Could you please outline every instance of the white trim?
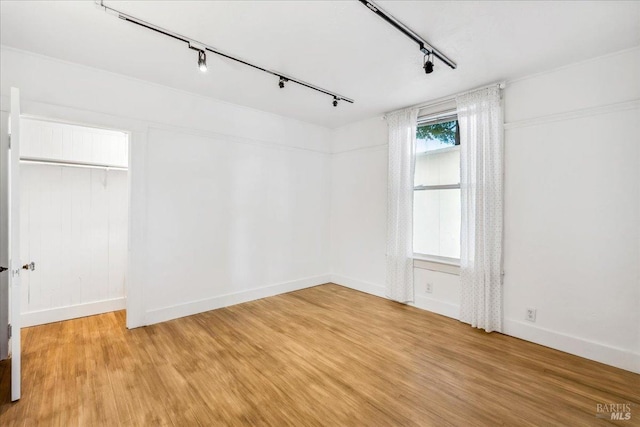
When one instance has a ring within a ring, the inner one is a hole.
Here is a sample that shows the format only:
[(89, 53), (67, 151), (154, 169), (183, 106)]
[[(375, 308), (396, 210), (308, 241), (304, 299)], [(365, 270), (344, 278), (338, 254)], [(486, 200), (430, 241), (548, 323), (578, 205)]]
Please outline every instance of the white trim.
[(61, 307), (31, 312), (21, 313), (21, 319), (22, 327), (28, 327), (67, 320), (121, 310), (125, 310), (126, 298), (122, 297), (113, 299), (80, 304), (65, 307)]
[[(49, 121), (77, 126), (92, 128), (99, 128), (104, 130), (121, 132), (129, 135), (133, 131), (146, 129), (147, 124), (145, 121), (109, 113), (104, 113), (99, 111), (79, 108), (33, 100), (25, 99), (30, 113), (24, 114), (25, 117), (32, 120)], [(0, 111), (8, 112), (10, 99), (5, 95), (0, 94)]]
[[(411, 306), (455, 319), (458, 319), (459, 309), (458, 305), (419, 295), (415, 297), (415, 302), (407, 304)], [(336, 275), (331, 275), (331, 282), (351, 289), (387, 299), (385, 295), (385, 290), (384, 286), (344, 276)]]
[(213, 297), (147, 311), (145, 317), (145, 324), (149, 325), (179, 318), (234, 305), (281, 294), (329, 283), (331, 279), (330, 275), (321, 275), (263, 287), (237, 292), (230, 293)]
[(368, 146), (353, 148), (341, 151), (331, 153), (331, 156), (345, 155), (347, 154), (363, 152), (372, 152), (384, 150), (387, 151), (388, 144), (378, 144), (376, 145)]
[(414, 303), (410, 303), (411, 306), (428, 311), (454, 319), (459, 321), (459, 312), (460, 310), (459, 305), (427, 297), (423, 295), (416, 295)]
[(530, 74), (523, 75), (507, 80), (506, 84), (510, 86), (527, 80), (554, 73), (558, 71), (569, 69), (578, 66), (588, 64), (604, 59), (610, 58), (632, 52), (640, 49), (638, 45), (613, 52), (604, 54), (599, 56), (593, 57), (563, 65), (558, 67)]
[(100, 127), (96, 127), (95, 125), (87, 124), (81, 124), (73, 122), (69, 122), (64, 120), (53, 119), (48, 117), (41, 117), (36, 115), (26, 114), (22, 114), (20, 118), (29, 121), (41, 122), (57, 124), (64, 124), (72, 126), (76, 126), (85, 128), (89, 128), (96, 133), (111, 135), (112, 134), (120, 134), (120, 136), (128, 136), (128, 131), (120, 129), (116, 129)]
[[(210, 138), (233, 143), (257, 146), (276, 149), (307, 152), (324, 156), (331, 156), (332, 152), (325, 150), (319, 150), (311, 148), (306, 148), (273, 141), (222, 133), (202, 128), (196, 128), (158, 122), (142, 118), (121, 116), (88, 109), (78, 109), (61, 105), (23, 98), (22, 101), (26, 105), (28, 110), (37, 110), (44, 111), (50, 109), (54, 110), (58, 116), (60, 110), (68, 110), (85, 114), (96, 115), (113, 118), (117, 120), (126, 120), (136, 124), (136, 128), (143, 127), (150, 129), (163, 130), (173, 132), (186, 133), (191, 135)], [(35, 114), (29, 114), (28, 118), (33, 120), (48, 121), (56, 121), (73, 125), (96, 128), (96, 124), (90, 124), (85, 122), (75, 121), (70, 121), (65, 118), (59, 120), (55, 117), (49, 114), (40, 112)], [(0, 111), (8, 112), (8, 108), (9, 98), (4, 95), (0, 95)], [(119, 129), (108, 127), (103, 129), (106, 130), (113, 130), (118, 131)], [(133, 130), (123, 131), (120, 132), (128, 133)], [(212, 97), (207, 99), (215, 101)]]
[(423, 261), (441, 264), (455, 266), (460, 267), (460, 259), (426, 254), (418, 253), (413, 253), (413, 259)]
[(460, 276), (460, 272), (459, 259), (458, 262), (459, 263), (442, 261), (440, 260), (430, 259), (426, 257), (422, 258), (418, 254), (414, 254), (413, 261), (414, 268), (424, 269), (434, 271)]
[[(128, 135), (128, 171), (127, 175), (128, 207), (127, 232), (127, 270), (125, 288), (127, 296), (126, 301), (126, 325), (129, 329), (144, 326), (144, 287), (145, 283), (144, 268), (147, 258), (147, 251), (145, 234), (147, 221), (146, 216), (146, 159), (148, 124), (143, 121), (122, 116), (97, 111), (35, 101), (23, 101), (23, 108), (30, 111), (28, 116), (33, 119), (46, 120), (80, 126), (98, 128), (122, 132)], [(5, 108), (9, 100), (6, 96), (0, 94), (0, 109)], [(138, 165), (133, 163), (133, 158), (139, 159)], [(138, 201), (139, 205), (135, 207), (134, 200)], [(132, 224), (141, 224), (144, 226), (132, 226)]]
[(198, 129), (179, 126), (171, 124), (166, 124), (146, 121), (149, 123), (149, 130), (154, 130), (192, 135), (199, 137), (212, 139), (219, 142), (241, 144), (278, 150), (307, 152), (316, 155), (327, 156), (331, 156), (331, 152), (301, 147), (263, 140), (241, 136), (236, 136), (204, 129)]
[(614, 347), (609, 345), (588, 340), (571, 335), (543, 328), (517, 320), (509, 319), (504, 319), (504, 334), (528, 341), (558, 350), (636, 373), (640, 373), (640, 354), (625, 349)]
[[(127, 175), (128, 187), (127, 258), (127, 269), (125, 287), (127, 294), (126, 325), (128, 329), (144, 326), (145, 308), (145, 295), (148, 252), (147, 225), (148, 225), (147, 204), (148, 177), (146, 172), (148, 155), (147, 151), (149, 127), (145, 126), (142, 130), (132, 131), (129, 135), (129, 155), (128, 162), (130, 169)], [(134, 165), (133, 159), (138, 159)]]
[(384, 286), (344, 276), (338, 275), (331, 275), (331, 282), (335, 284), (372, 295), (384, 298), (386, 299)]
[(504, 129), (506, 130), (524, 127), (533, 126), (560, 121), (564, 121), (597, 115), (612, 113), (635, 109), (640, 107), (640, 100), (636, 99), (635, 100), (627, 101), (611, 104), (564, 112), (557, 113), (533, 118), (520, 120), (512, 122), (504, 123)]

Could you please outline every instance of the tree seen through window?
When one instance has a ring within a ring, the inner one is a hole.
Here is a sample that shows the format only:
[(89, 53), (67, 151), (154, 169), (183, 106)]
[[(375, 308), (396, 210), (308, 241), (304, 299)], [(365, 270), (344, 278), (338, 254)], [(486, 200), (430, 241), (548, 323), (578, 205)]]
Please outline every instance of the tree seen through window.
[(451, 121), (429, 124), (418, 125), (416, 136), (418, 146), (417, 147), (417, 152), (423, 152), (435, 150), (452, 146), (459, 145), (460, 143), (459, 129), (457, 120), (451, 120)]

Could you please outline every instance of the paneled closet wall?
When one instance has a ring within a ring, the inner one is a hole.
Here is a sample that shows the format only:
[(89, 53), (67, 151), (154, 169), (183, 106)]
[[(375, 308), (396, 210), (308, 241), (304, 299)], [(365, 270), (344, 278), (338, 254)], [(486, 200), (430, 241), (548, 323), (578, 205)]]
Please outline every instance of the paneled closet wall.
[(36, 270), (22, 273), (22, 318), (26, 326), (85, 316), (124, 308), (127, 250), (128, 184), (127, 172), (128, 154), (127, 137), (125, 133), (51, 122), (23, 119), (22, 126), (20, 177), (21, 199), (21, 259), (25, 262), (35, 262)]

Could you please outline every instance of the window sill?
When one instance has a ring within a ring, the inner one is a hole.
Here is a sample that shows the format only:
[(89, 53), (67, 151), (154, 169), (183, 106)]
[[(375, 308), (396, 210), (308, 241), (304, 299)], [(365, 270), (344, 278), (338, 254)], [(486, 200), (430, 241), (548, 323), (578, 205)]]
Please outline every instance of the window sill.
[(421, 254), (414, 254), (413, 259), (414, 268), (418, 268), (450, 274), (459, 275), (460, 271), (459, 260), (456, 259), (433, 257)]

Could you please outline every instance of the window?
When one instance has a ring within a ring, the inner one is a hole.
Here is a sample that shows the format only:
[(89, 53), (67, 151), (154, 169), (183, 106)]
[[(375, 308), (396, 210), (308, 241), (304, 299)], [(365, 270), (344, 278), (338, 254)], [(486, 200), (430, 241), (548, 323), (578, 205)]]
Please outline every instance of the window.
[(454, 111), (437, 115), (418, 118), (414, 183), (414, 228), (413, 245), (415, 254), (438, 261), (457, 261), (460, 256), (460, 233), (461, 217), (460, 194), (460, 138), (457, 117)]

